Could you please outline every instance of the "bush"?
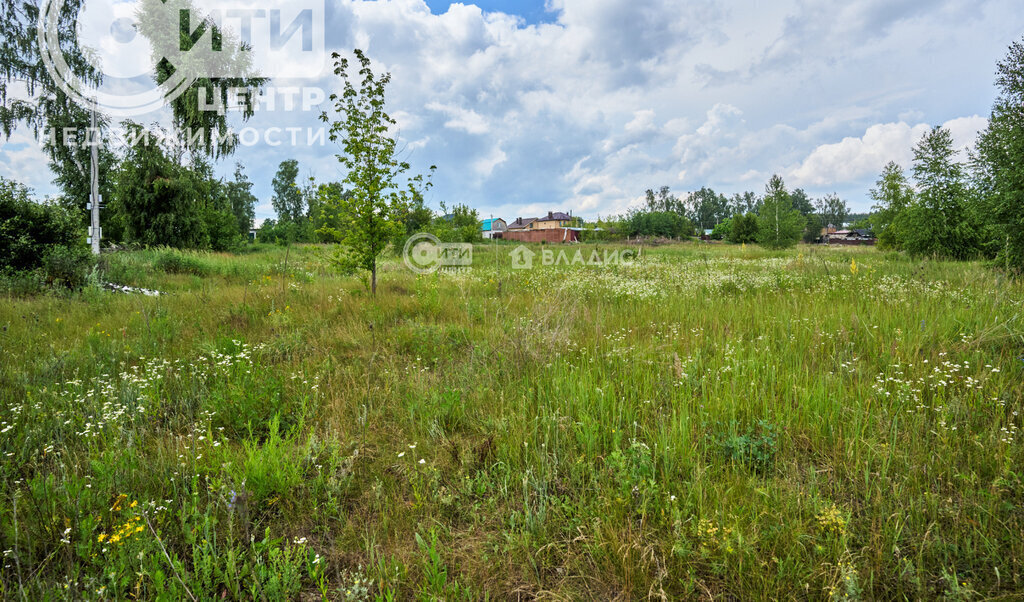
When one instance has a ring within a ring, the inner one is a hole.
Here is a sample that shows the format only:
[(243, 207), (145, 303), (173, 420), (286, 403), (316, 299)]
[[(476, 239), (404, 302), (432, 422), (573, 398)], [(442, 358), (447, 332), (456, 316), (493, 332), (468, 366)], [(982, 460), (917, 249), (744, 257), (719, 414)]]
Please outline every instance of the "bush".
[(710, 239), (717, 240), (729, 239), (731, 237), (733, 218), (728, 218), (714, 226)]
[(731, 219), (729, 232), (727, 238), (731, 242), (741, 244), (752, 243), (757, 240), (759, 227), (756, 215), (751, 212), (746, 214), (738, 214)]
[(91, 263), (91, 259), (83, 227), (75, 214), (70, 208), (55, 204), (44, 204), (33, 201), (28, 188), (21, 184), (0, 178), (0, 272), (10, 276), (34, 272), (47, 284), (78, 288), (83, 285)]
[(715, 432), (709, 435), (711, 445), (725, 461), (745, 466), (757, 473), (765, 474), (774, 462), (778, 447), (778, 428), (773, 424), (764, 420), (759, 421), (742, 429), (734, 420), (727, 427), (719, 424)]
[(92, 264), (93, 258), (89, 249), (84, 245), (76, 245), (74, 246), (54, 246), (43, 258), (42, 275), (47, 284), (74, 289), (82, 288), (86, 283), (89, 270)]
[(441, 241), (447, 243), (474, 243), (482, 240), (480, 219), (477, 211), (464, 205), (457, 205), (450, 214), (435, 219), (431, 225), (427, 227), (426, 231), (432, 233)]
[(167, 273), (172, 274), (188, 274), (198, 276), (203, 276), (208, 274), (210, 270), (206, 264), (197, 258), (178, 251), (169, 249), (162, 252), (156, 259), (154, 263), (154, 267)]

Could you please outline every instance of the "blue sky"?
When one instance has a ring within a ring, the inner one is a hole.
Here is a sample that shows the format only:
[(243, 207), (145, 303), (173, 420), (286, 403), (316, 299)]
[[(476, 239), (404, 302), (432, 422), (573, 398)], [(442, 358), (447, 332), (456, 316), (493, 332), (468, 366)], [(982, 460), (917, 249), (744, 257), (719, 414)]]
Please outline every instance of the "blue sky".
[[(537, 24), (547, 22), (553, 22), (557, 16), (555, 12), (546, 10), (545, 2), (536, 0), (524, 0), (520, 1), (510, 0), (480, 0), (473, 3), (484, 11), (489, 12), (498, 12), (520, 16), (526, 24)], [(456, 3), (444, 1), (432, 0), (425, 3), (430, 7), (432, 13), (439, 15), (447, 12), (450, 6)]]
[[(761, 193), (772, 173), (781, 174), (790, 188), (801, 187), (814, 197), (836, 192), (857, 211), (870, 208), (868, 193), (884, 164), (892, 159), (910, 167), (913, 146), (931, 125), (947, 125), (960, 148), (968, 148), (984, 125), (994, 99), (994, 65), (1024, 33), (1024, 15), (1018, 0), (651, 0), (561, 0), (467, 4), (417, 0), (327, 0), (327, 50), (365, 49), (378, 69), (392, 72), (388, 109), (398, 120), (402, 150), (417, 172), (438, 165), (431, 205), (467, 203), (485, 216), (532, 216), (560, 209), (589, 217), (621, 213), (640, 202), (645, 189), (668, 185), (680, 196), (706, 185), (727, 194), (751, 190)], [(240, 161), (256, 184), (260, 217), (272, 217), (270, 181), (280, 161), (298, 158), (303, 173), (324, 181), (343, 177), (331, 146), (311, 146), (301, 143), (244, 147), (217, 167), (225, 175)], [(25, 181), (43, 195), (55, 193), (40, 153), (23, 130), (0, 148), (0, 175)], [(284, 111), (260, 111), (247, 125), (262, 131), (275, 127), (319, 127), (318, 111)], [(320, 78), (274, 79), (278, 86), (320, 87), (330, 94), (340, 83), (327, 69)]]

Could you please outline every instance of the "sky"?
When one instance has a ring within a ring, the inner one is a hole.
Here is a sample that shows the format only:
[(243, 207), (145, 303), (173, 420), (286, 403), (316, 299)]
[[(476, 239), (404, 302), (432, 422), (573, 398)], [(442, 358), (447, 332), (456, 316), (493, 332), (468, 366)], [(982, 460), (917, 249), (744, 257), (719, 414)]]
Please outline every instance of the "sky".
[[(749, 190), (761, 193), (772, 174), (781, 174), (789, 188), (803, 187), (813, 198), (836, 192), (857, 212), (870, 209), (869, 191), (887, 161), (910, 167), (913, 146), (931, 126), (947, 126), (964, 154), (985, 124), (995, 97), (994, 71), (1010, 44), (1024, 37), (1024, 14), (1017, 0), (650, 0), (640, 3), (623, 0), (480, 1), (476, 4), (415, 0), (326, 0), (326, 44), (328, 52), (364, 48), (377, 69), (392, 73), (387, 106), (399, 123), (400, 150), (418, 174), (438, 166), (427, 201), (435, 208), (463, 203), (479, 210), (481, 217), (531, 217), (553, 211), (568, 211), (590, 218), (622, 213), (639, 203), (646, 189), (668, 186), (679, 196), (706, 186), (728, 195)], [(220, 162), (217, 170), (227, 176), (239, 161), (256, 185), (259, 218), (273, 217), (270, 182), (281, 160), (296, 158), (303, 173), (324, 182), (343, 178), (334, 143), (307, 145), (304, 133), (297, 144), (255, 144)], [(27, 183), (41, 194), (56, 194), (43, 155), (25, 131), (0, 145), (0, 175)], [(259, 111), (246, 125), (261, 131), (274, 127), (319, 128), (318, 113), (330, 103), (306, 111), (285, 109)], [(273, 85), (319, 87), (328, 94), (341, 88), (326, 62), (320, 78), (274, 78)]]

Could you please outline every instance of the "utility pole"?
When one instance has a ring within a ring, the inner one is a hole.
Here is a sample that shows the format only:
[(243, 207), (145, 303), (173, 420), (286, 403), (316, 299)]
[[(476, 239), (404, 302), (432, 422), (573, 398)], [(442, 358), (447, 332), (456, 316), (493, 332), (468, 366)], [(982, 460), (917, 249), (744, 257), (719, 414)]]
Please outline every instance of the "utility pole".
[(96, 107), (94, 103), (91, 112), (89, 142), (91, 147), (90, 166), (91, 177), (90, 192), (91, 225), (89, 231), (91, 248), (93, 255), (99, 255), (101, 234), (100, 221), (100, 207), (101, 199), (99, 194), (98, 155), (99, 136), (97, 126)]

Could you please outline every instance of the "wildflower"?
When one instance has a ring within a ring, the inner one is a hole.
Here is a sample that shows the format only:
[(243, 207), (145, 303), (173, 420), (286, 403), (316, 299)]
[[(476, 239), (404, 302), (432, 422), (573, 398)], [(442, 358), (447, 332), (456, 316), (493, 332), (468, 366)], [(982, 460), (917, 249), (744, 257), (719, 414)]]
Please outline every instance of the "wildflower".
[(836, 505), (832, 504), (831, 506), (818, 513), (817, 519), (820, 528), (825, 534), (832, 533), (841, 536), (846, 535), (847, 520)]
[(850, 270), (853, 275), (855, 275), (858, 273), (858, 266), (857, 266), (855, 258), (851, 260)]
[(120, 511), (122, 503), (129, 497), (125, 494), (120, 494), (112, 506), (110, 510), (113, 511)]

